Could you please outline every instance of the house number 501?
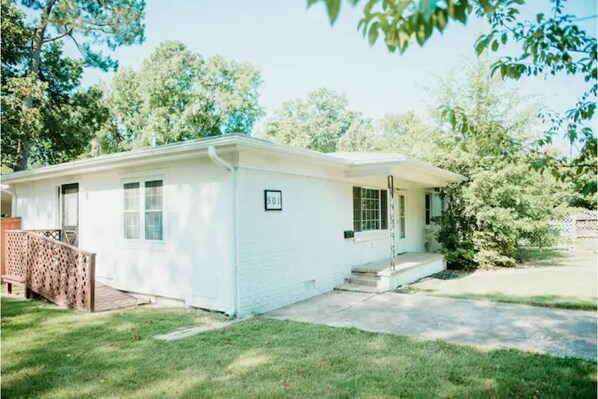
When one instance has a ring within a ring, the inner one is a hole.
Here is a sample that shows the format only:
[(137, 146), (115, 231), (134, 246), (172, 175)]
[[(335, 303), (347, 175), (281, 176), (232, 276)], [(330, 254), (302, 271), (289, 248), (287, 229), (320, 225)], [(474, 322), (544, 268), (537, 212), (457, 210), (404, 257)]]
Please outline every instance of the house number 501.
[(266, 211), (282, 211), (282, 192), (279, 190), (264, 190), (264, 203)]

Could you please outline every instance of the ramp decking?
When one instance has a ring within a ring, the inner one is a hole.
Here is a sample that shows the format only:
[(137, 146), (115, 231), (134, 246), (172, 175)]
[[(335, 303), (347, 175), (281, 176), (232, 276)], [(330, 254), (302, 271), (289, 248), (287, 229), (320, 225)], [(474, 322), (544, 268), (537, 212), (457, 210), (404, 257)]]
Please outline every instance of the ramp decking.
[(126, 293), (96, 281), (95, 290), (95, 312), (99, 312), (135, 306), (144, 302), (139, 300), (135, 297)]

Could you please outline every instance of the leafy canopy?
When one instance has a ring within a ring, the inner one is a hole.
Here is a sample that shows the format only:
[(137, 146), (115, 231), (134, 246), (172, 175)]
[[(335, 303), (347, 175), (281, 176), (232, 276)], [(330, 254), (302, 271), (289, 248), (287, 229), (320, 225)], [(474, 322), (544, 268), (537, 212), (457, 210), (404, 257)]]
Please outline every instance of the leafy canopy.
[[(491, 68), (492, 73), (499, 72), (502, 78), (519, 79), (524, 76), (568, 74), (582, 76), (587, 84), (586, 90), (580, 94), (578, 102), (562, 115), (551, 112), (543, 112), (544, 120), (550, 123), (550, 127), (538, 141), (541, 146), (552, 145), (554, 136), (558, 134), (566, 139), (576, 151), (576, 156), (572, 158), (550, 152), (536, 150), (531, 158), (531, 165), (541, 171), (549, 169), (556, 178), (563, 180), (568, 179), (574, 181), (582, 193), (595, 195), (597, 187), (596, 181), (585, 178), (588, 174), (596, 175), (596, 135), (588, 124), (595, 114), (597, 85), (597, 40), (578, 27), (576, 16), (565, 13), (564, 6), (566, 0), (551, 0), (552, 8), (549, 12), (542, 12), (527, 20), (521, 16), (526, 4), (524, 0), (346, 0), (352, 7), (363, 3), (363, 15), (357, 27), (372, 45), (382, 36), (389, 51), (403, 53), (412, 44), (425, 45), (435, 32), (442, 33), (452, 23), (466, 24), (472, 17), (484, 18), (489, 24), (491, 30), (481, 35), (475, 43), (475, 48), (478, 55), (486, 51), (497, 52), (510, 43), (518, 44), (521, 48), (517, 55), (500, 57)], [(331, 23), (335, 22), (340, 12), (341, 0), (308, 0), (308, 6), (321, 1), (325, 4)], [(465, 126), (465, 121), (455, 116), (457, 109), (445, 114), (455, 126)]]
[[(538, 105), (534, 100), (522, 96), (515, 90), (506, 87), (503, 81), (489, 76), (489, 65), (482, 60), (478, 65), (462, 65), (443, 79), (437, 89), (431, 91), (432, 105), (431, 124), (422, 123), (413, 114), (391, 115), (384, 117), (379, 149), (388, 146), (389, 150), (420, 158), (443, 168), (462, 174), (466, 179), (463, 183), (452, 185), (440, 190), (447, 208), (436, 221), (439, 225), (438, 239), (442, 244), (450, 267), (461, 268), (511, 266), (515, 265), (517, 249), (523, 245), (544, 246), (550, 245), (555, 237), (549, 223), (564, 212), (573, 198), (574, 190), (569, 184), (557, 182), (553, 177), (528, 168), (526, 143), (533, 143), (539, 132), (534, 128), (538, 123), (536, 112)], [(467, 117), (468, 129), (456, 128), (442, 116), (441, 104), (460, 109)], [(497, 140), (505, 144), (497, 147)]]
[[(2, 165), (15, 170), (22, 170), (32, 166), (68, 161), (87, 153), (90, 139), (105, 121), (107, 116), (106, 109), (102, 104), (101, 91), (97, 88), (82, 90), (79, 85), (85, 67), (96, 67), (103, 70), (116, 69), (117, 64), (103, 49), (113, 50), (120, 46), (140, 43), (144, 40), (143, 32), (144, 0), (121, 0), (96, 2), (68, 0), (24, 0), (18, 7), (13, 0), (2, 0), (2, 88)], [(79, 57), (73, 58), (64, 55), (64, 46), (68, 40), (80, 51)]]
[(358, 112), (349, 110), (347, 100), (344, 95), (328, 89), (323, 88), (308, 93), (307, 98), (287, 101), (275, 112), (274, 117), (267, 121), (264, 133), (267, 138), (281, 143), (324, 152), (334, 152), (338, 150), (358, 150), (366, 145), (362, 140), (368, 140), (365, 133), (372, 130), (371, 121)]
[(164, 42), (144, 62), (139, 71), (125, 69), (118, 72), (114, 78), (106, 99), (110, 117), (95, 139), (95, 152), (112, 152), (147, 146), (153, 143), (161, 144), (234, 132), (249, 134), (264, 112), (258, 101), (261, 76), (255, 67), (248, 63), (239, 63), (216, 56), (205, 58), (192, 51), (180, 42)]

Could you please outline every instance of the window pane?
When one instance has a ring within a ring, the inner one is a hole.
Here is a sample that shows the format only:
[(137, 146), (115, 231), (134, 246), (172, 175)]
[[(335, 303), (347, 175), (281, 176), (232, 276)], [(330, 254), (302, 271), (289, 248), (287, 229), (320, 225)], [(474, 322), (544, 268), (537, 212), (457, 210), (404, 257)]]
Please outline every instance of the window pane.
[(427, 194), (425, 196), (425, 224), (428, 225), (430, 224), (431, 220), (431, 195)]
[(156, 180), (152, 181), (145, 181), (145, 210), (156, 209), (162, 209), (162, 180)]
[(139, 212), (125, 212), (123, 220), (124, 228), (124, 237), (127, 239), (139, 239), (140, 230), (139, 225), (140, 220), (139, 219)]
[(145, 240), (162, 240), (163, 238), (162, 213), (162, 211), (145, 211)]
[(78, 188), (68, 188), (64, 190), (63, 199), (63, 224), (66, 226), (78, 226)]
[(145, 210), (158, 210), (162, 209), (162, 183), (161, 179), (156, 181), (149, 181), (145, 182)]
[(361, 197), (362, 207), (361, 211), (362, 221), (361, 225), (363, 230), (375, 230), (380, 229), (380, 206), (381, 199), (380, 190), (361, 188)]
[(139, 205), (140, 185), (137, 181), (136, 183), (125, 183), (123, 190), (123, 202), (124, 200), (123, 208), (125, 211), (130, 210), (139, 210)]

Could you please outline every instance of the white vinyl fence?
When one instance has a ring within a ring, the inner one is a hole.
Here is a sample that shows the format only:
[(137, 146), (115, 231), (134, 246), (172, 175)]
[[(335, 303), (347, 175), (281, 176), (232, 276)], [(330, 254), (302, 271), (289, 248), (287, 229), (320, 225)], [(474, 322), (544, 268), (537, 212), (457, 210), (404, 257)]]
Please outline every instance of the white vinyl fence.
[(567, 216), (552, 225), (560, 231), (561, 239), (564, 243), (573, 244), (578, 243), (581, 241), (596, 241), (598, 238), (598, 211), (593, 211), (585, 210)]

